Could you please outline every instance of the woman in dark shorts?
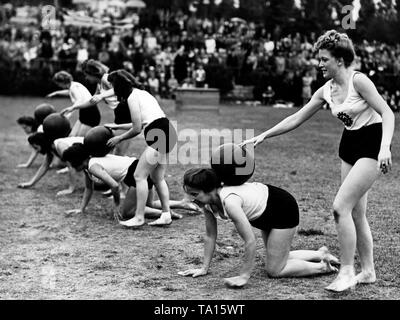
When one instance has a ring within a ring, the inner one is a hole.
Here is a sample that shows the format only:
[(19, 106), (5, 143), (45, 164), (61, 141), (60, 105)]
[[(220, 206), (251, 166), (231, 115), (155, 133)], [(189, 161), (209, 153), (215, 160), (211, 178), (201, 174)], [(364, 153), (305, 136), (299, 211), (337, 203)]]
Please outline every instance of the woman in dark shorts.
[(162, 204), (162, 213), (161, 217), (148, 225), (159, 226), (170, 225), (172, 221), (169, 206), (169, 192), (167, 184), (165, 180), (165, 172), (167, 168), (167, 158), (168, 154), (175, 146), (177, 142), (177, 133), (155, 98), (151, 94), (146, 91), (141, 89), (141, 84), (128, 72), (124, 70), (118, 70), (110, 73), (107, 80), (112, 84), (115, 93), (121, 103), (126, 101), (126, 106), (130, 113), (132, 121), (130, 124), (106, 124), (106, 126), (114, 130), (119, 129), (129, 130), (120, 135), (116, 135), (107, 142), (108, 146), (113, 147), (123, 141), (134, 137), (144, 131), (145, 140), (147, 144), (146, 148), (139, 158), (139, 162), (134, 175), (137, 187), (137, 200), (136, 215), (125, 225), (136, 228), (144, 225), (144, 212), (148, 191), (146, 185), (146, 179), (151, 176)]
[[(94, 182), (97, 178), (111, 188), (114, 201), (114, 215), (121, 225), (126, 225), (124, 220), (132, 218), (135, 212), (136, 204), (136, 182), (134, 178), (134, 173), (138, 164), (138, 159), (134, 157), (120, 156), (109, 154), (103, 157), (94, 157), (90, 158), (82, 143), (75, 143), (63, 152), (63, 160), (68, 162), (76, 171), (84, 171), (85, 175), (85, 189), (80, 208), (69, 210), (65, 214), (77, 214), (85, 212), (91, 198), (94, 188)], [(161, 205), (159, 200), (154, 201), (154, 193), (153, 182), (150, 177), (147, 179), (148, 197), (145, 209), (146, 217), (159, 218), (161, 214)], [(198, 211), (199, 209), (196, 205), (186, 200), (170, 200), (171, 208), (193, 211)], [(120, 186), (123, 182), (128, 188), (124, 201), (121, 204), (120, 197)], [(171, 214), (173, 219), (180, 219), (182, 216), (173, 212)]]
[[(270, 129), (257, 136), (242, 143), (243, 144), (252, 143), (256, 146), (264, 140), (293, 130), (309, 119), (327, 103), (332, 114), (344, 124), (344, 129), (339, 148), (339, 156), (341, 160), (341, 184), (333, 204), (333, 215), (335, 220), (340, 248), (340, 258), (341, 264), (338, 277), (324, 289), (336, 292), (341, 292), (354, 287), (357, 283), (370, 284), (376, 282), (376, 277), (373, 256), (373, 239), (366, 216), (368, 192), (379, 176), (380, 171), (385, 174), (391, 169), (392, 160), (391, 155), (391, 145), (394, 129), (394, 115), (390, 108), (378, 92), (374, 84), (366, 75), (354, 70), (355, 49), (351, 40), (346, 34), (331, 30), (320, 36), (314, 47), (318, 54), (320, 62), (319, 66), (327, 82), (314, 93), (311, 99), (305, 106)], [(360, 258), (361, 272), (356, 275), (354, 264), (356, 247)]]
[(330, 264), (338, 262), (337, 258), (330, 254), (326, 246), (322, 247), (318, 250), (303, 250), (289, 251), (299, 223), (299, 212), (296, 200), (290, 193), (277, 187), (256, 182), (248, 183), (237, 186), (223, 186), (213, 169), (205, 168), (197, 168), (185, 171), (183, 185), (186, 193), (192, 197), (203, 209), (206, 221), (206, 230), (203, 266), (199, 269), (190, 269), (179, 273), (180, 275), (196, 277), (208, 274), (208, 272), (215, 246), (217, 234), (217, 219), (232, 220), (245, 243), (244, 263), (238, 276), (223, 279), (226, 285), (233, 288), (244, 286), (248, 281), (255, 264), (256, 246), (256, 237), (253, 231), (252, 226), (261, 230), (266, 252), (266, 271), (270, 277), (299, 277), (330, 273), (338, 270)]
[[(113, 110), (114, 116), (114, 123), (119, 124), (129, 123), (132, 121), (129, 110), (126, 106), (126, 101), (118, 101), (117, 97), (111, 84), (108, 80), (108, 75), (109, 68), (105, 65), (98, 61), (93, 59), (88, 60), (83, 62), (82, 66), (82, 70), (88, 82), (96, 84), (96, 92), (93, 96), (91, 95), (84, 101), (77, 103), (72, 106), (65, 108), (61, 111), (61, 114), (67, 114), (73, 112), (74, 110), (78, 110), (82, 111), (93, 107), (102, 101), (111, 109)], [(130, 146), (130, 140), (127, 140), (117, 146), (114, 149), (113, 153), (117, 155), (126, 155)], [(122, 134), (122, 132), (118, 132), (118, 134)]]
[[(78, 105), (86, 101), (92, 97), (89, 91), (85, 86), (78, 82), (73, 81), (72, 76), (67, 72), (63, 71), (58, 71), (53, 77), (53, 81), (64, 90), (56, 91), (46, 96), (49, 97), (53, 97), (59, 95), (66, 95), (70, 97), (73, 106)], [(71, 131), (70, 136), (84, 136), (92, 128), (99, 125), (101, 118), (99, 110), (97, 105), (92, 105), (87, 108), (79, 109), (79, 117), (73, 127)]]

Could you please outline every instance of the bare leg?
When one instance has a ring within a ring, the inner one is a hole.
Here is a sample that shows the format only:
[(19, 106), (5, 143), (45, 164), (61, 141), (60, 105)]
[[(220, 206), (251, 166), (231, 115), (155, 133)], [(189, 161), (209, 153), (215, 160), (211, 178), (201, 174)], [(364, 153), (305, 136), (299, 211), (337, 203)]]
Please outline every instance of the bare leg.
[[(126, 197), (122, 205), (121, 214), (122, 212), (122, 217), (125, 219), (129, 219), (135, 216), (136, 204), (136, 188), (130, 187), (127, 192)], [(156, 217), (158, 218), (161, 214), (161, 210), (156, 209), (146, 206), (145, 209), (145, 215), (151, 217)], [(124, 225), (123, 221), (119, 222)]]
[(273, 229), (268, 233), (262, 230), (262, 235), (266, 249), (267, 256), (266, 261), (266, 266), (267, 272), (270, 277), (300, 277), (333, 272), (336, 270), (329, 263), (323, 260), (318, 262), (313, 262), (305, 260), (304, 258), (316, 258), (318, 254), (322, 257), (321, 253), (315, 252), (312, 254), (306, 250), (293, 251), (292, 258), (288, 259), (291, 253), (290, 249), (293, 238), (297, 228), (292, 228), (290, 229)]
[(131, 219), (127, 221), (124, 225), (131, 227), (139, 227), (143, 225), (145, 221), (144, 222), (145, 209), (148, 197), (148, 185), (147, 178), (150, 174), (156, 167), (158, 164), (156, 160), (157, 158), (157, 151), (149, 147), (147, 147), (140, 157), (137, 167), (135, 171), (134, 176), (136, 184), (136, 205), (135, 216)]
[(372, 159), (362, 158), (349, 170), (349, 165), (345, 163), (342, 164), (342, 178), (345, 175), (341, 186), (337, 194), (333, 204), (334, 214), (340, 247), (341, 257), (340, 256), (341, 264), (340, 271), (337, 277), (326, 289), (331, 291), (340, 292), (348, 289), (354, 287), (357, 281), (354, 272), (354, 258), (357, 240), (356, 227), (352, 216), (353, 210), (372, 185), (378, 176), (378, 172), (376, 168), (376, 161)]
[(373, 283), (376, 281), (376, 277), (373, 258), (373, 240), (370, 228), (368, 222), (366, 218), (366, 209), (367, 205), (368, 191), (360, 200), (356, 207), (353, 210), (352, 214), (356, 229), (357, 237), (357, 250), (359, 254), (361, 266), (361, 271), (356, 277), (358, 283)]
[(77, 135), (78, 133), (80, 128), (80, 124), (81, 124), (79, 120), (77, 120), (72, 128), (70, 133), (69, 136), (72, 137), (79, 136)]
[(335, 264), (339, 264), (339, 259), (334, 256), (330, 254), (328, 249), (325, 245), (317, 250), (298, 250), (290, 251), (288, 259), (298, 259), (308, 261), (327, 261), (330, 263)]
[(160, 163), (157, 167), (152, 173), (151, 176), (156, 188), (159, 197), (161, 202), (162, 210), (162, 214), (160, 218), (153, 222), (148, 224), (151, 225), (156, 226), (169, 225), (172, 221), (170, 210), (169, 199), (169, 191), (168, 186), (165, 180), (165, 173), (167, 166), (165, 159), (166, 155), (160, 154)]
[(82, 123), (78, 120), (79, 124), (80, 124), (78, 129), (77, 132), (76, 136), (83, 137), (84, 137), (89, 130), (93, 128), (92, 127)]

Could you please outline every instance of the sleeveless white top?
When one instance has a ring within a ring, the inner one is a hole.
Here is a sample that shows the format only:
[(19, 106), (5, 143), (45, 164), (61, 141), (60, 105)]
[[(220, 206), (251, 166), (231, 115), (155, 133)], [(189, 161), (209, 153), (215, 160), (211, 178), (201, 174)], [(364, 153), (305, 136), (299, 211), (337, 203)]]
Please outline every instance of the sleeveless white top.
[(128, 99), (132, 97), (139, 105), (142, 121), (142, 129), (155, 120), (161, 118), (165, 117), (165, 113), (161, 108), (157, 100), (151, 94), (144, 90), (137, 89), (133, 89)]
[(92, 165), (97, 164), (104, 168), (104, 169), (112, 178), (118, 182), (122, 181), (125, 177), (128, 171), (129, 167), (137, 158), (133, 157), (113, 155), (114, 154), (108, 154), (103, 157), (94, 157), (90, 158), (88, 165), (89, 172)]
[[(100, 83), (98, 84), (97, 88), (100, 93), (102, 93), (109, 90), (113, 88), (111, 84), (107, 79), (108, 75), (108, 73), (105, 73), (102, 78)], [(115, 109), (118, 105), (119, 103), (117, 98), (116, 95), (114, 95), (104, 99), (106, 103), (111, 109)]]
[(211, 211), (217, 218), (228, 219), (228, 215), (223, 204), (225, 200), (229, 195), (233, 194), (239, 196), (242, 200), (242, 208), (247, 217), (249, 221), (255, 220), (262, 215), (266, 208), (269, 194), (268, 186), (262, 183), (256, 182), (249, 183), (245, 183), (241, 185), (237, 186), (226, 186), (222, 187), (219, 194), (223, 207), (224, 212), (219, 214), (212, 211), (208, 205), (207, 209)]
[(333, 115), (343, 122), (347, 130), (356, 130), (369, 125), (382, 122), (381, 116), (372, 108), (368, 104), (355, 89), (353, 81), (356, 70), (351, 75), (349, 82), (348, 95), (342, 104), (334, 104), (331, 97), (331, 91), (332, 79), (326, 82), (323, 88), (323, 96), (330, 108)]
[[(85, 86), (78, 82), (72, 82), (70, 87), (69, 90), (69, 95), (71, 100), (73, 104), (78, 101), (79, 102), (85, 102), (91, 99), (92, 96), (89, 91)], [(72, 93), (73, 91), (74, 95)]]
[(70, 137), (60, 138), (53, 141), (57, 153), (61, 158), (63, 153), (63, 152), (70, 147), (75, 143), (81, 143), (83, 144), (84, 137), (80, 136), (73, 136), (75, 137)]

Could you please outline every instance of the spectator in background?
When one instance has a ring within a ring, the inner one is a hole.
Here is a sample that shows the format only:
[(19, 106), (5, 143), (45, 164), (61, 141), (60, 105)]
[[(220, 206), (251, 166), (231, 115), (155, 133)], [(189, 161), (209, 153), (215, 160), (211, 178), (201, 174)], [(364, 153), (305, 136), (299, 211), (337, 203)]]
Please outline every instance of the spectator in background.
[(199, 88), (203, 88), (205, 85), (206, 76), (206, 72), (204, 69), (203, 63), (202, 65), (200, 62), (194, 72), (195, 87)]
[(312, 96), (312, 87), (311, 87), (313, 80), (313, 78), (310, 71), (306, 71), (304, 74), (304, 76), (302, 78), (302, 83), (303, 85), (302, 89), (302, 93), (303, 105), (304, 105), (309, 101)]

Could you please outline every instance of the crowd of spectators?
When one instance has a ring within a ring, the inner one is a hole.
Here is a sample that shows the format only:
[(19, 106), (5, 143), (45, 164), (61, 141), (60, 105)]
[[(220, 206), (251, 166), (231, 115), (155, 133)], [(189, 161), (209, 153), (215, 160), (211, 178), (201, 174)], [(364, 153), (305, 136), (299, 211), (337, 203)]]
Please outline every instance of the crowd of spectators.
[[(129, 29), (115, 28), (111, 27), (103, 29), (61, 25), (53, 30), (40, 30), (36, 27), (3, 23), (0, 29), (0, 70), (16, 79), (4, 79), (0, 85), (2, 91), (16, 92), (29, 87), (32, 93), (45, 94), (51, 90), (51, 75), (61, 69), (71, 72), (79, 81), (81, 63), (88, 58), (96, 59), (109, 66), (111, 70), (124, 68), (138, 77), (142, 82), (147, 84), (152, 93), (163, 98), (173, 98), (176, 87), (218, 87), (224, 97), (228, 97), (235, 85), (252, 86), (254, 99), (266, 104), (271, 104), (280, 101), (290, 102), (297, 106), (302, 105), (323, 82), (317, 68), (318, 63), (312, 45), (318, 35), (311, 33), (307, 35), (302, 34), (282, 35), (268, 32), (262, 25), (236, 18), (226, 20), (222, 19), (217, 20), (203, 19), (177, 12), (166, 19), (160, 19), (158, 25), (148, 28), (139, 24)], [(396, 111), (400, 109), (400, 45), (391, 45), (365, 41), (356, 45), (357, 51), (357, 68), (372, 78), (391, 107)]]

